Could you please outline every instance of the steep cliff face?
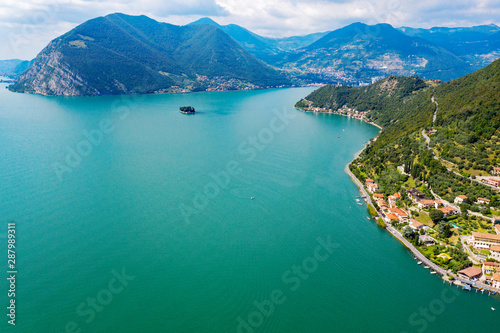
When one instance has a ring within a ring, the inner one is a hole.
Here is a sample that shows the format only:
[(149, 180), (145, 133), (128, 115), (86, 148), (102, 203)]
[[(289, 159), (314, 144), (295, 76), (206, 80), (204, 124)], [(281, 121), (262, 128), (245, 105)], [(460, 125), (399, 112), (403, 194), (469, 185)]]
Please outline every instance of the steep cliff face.
[(226, 34), (215, 26), (203, 25), (181, 27), (158, 22), (144, 16), (129, 16), (121, 14), (113, 14), (88, 21), (54, 40), (42, 50), (29, 70), (22, 74), (18, 81), (9, 88), (14, 91), (50, 95), (76, 96), (81, 95), (89, 96), (119, 94), (131, 94), (186, 91), (219, 90), (273, 86), (288, 84), (288, 80), (282, 74), (251, 55)]
[(45, 95), (61, 95), (66, 96), (89, 95), (100, 95), (99, 91), (89, 86), (87, 82), (79, 75), (76, 69), (72, 69), (70, 65), (65, 61), (62, 53), (57, 50), (59, 45), (62, 41), (52, 41), (37, 57), (31, 68), (20, 76), (18, 83), (12, 87), (19, 92), (24, 92)]

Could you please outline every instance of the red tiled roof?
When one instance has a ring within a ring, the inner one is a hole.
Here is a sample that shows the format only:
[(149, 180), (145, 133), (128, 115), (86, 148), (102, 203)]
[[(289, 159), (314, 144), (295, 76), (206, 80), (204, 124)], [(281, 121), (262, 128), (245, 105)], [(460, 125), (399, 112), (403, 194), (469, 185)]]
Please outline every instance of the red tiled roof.
[(376, 198), (384, 198), (384, 195), (380, 193), (375, 193), (377, 194), (373, 194), (373, 197)]
[(387, 206), (387, 204), (384, 200), (380, 199), (381, 200), (377, 200), (377, 204), (379, 207), (383, 206)]
[(399, 219), (395, 214), (389, 213), (385, 215), (387, 216), (387, 218), (391, 220), (397, 220)]
[(499, 281), (500, 281), (500, 273), (494, 273), (492, 277), (492, 280)]
[(446, 206), (448, 207), (444, 207), (437, 209), (443, 212), (444, 213), (448, 213), (455, 212), (456, 210), (455, 208), (451, 207), (450, 207)]
[(369, 182), (373, 183), (375, 181), (373, 179), (367, 178), (366, 181), (367, 183), (371, 183)]
[(467, 196), (463, 195), (458, 195), (458, 197), (464, 200), (468, 199), (467, 198)]
[(390, 208), (389, 211), (391, 211), (391, 212), (396, 214), (402, 217), (408, 217), (408, 214), (403, 210), (399, 208)]
[(422, 227), (424, 224), (414, 219), (410, 219), (410, 223), (413, 227), (418, 228)]
[(434, 201), (432, 200), (422, 200), (417, 202), (423, 205), (430, 205), (434, 204)]
[(397, 192), (392, 195), (397, 198), (401, 198), (401, 196), (399, 192)]
[(482, 272), (481, 268), (474, 266), (472, 266), (457, 272), (467, 276), (470, 278), (475, 277), (482, 274)]
[[(492, 240), (500, 240), (500, 235), (498, 234), (481, 233), (477, 232), (472, 232), (472, 236), (475, 238), (480, 238)], [(498, 224), (495, 226), (499, 226)]]
[(490, 248), (490, 251), (500, 252), (500, 246), (494, 245), (493, 244)]
[(483, 262), (483, 265), (487, 266), (491, 266), (498, 267), (499, 265), (499, 264), (495, 262), (490, 262), (487, 261)]

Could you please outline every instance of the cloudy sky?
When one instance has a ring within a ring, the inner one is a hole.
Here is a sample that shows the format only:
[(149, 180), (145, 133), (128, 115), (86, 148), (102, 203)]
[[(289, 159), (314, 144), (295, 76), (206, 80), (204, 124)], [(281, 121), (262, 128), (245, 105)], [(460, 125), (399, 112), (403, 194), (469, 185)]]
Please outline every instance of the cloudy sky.
[(235, 23), (261, 35), (277, 37), (308, 34), (313, 32), (333, 30), (357, 21), (371, 24), (385, 22), (397, 27), (404, 26), (429, 28), (436, 26), (469, 26), (492, 23), (500, 25), (500, 0), (322, 0), (148, 0), (144, 1), (130, 0), (0, 0), (0, 59), (32, 59), (49, 41), (91, 18), (117, 12), (134, 15), (145, 14), (159, 21), (183, 25), (204, 16), (210, 17), (220, 24)]

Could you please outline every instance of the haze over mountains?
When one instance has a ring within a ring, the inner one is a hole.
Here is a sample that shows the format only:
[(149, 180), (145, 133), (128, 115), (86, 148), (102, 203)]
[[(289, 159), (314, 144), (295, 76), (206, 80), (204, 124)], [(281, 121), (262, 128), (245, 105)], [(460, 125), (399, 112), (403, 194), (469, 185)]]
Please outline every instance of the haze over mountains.
[(476, 69), (482, 68), (500, 57), (500, 27), (490, 23), (490, 25), (485, 25), (466, 28), (453, 28), (439, 27), (428, 29), (418, 29), (407, 27), (398, 28), (408, 35), (422, 38), (427, 40), (446, 49), (472, 65)]
[[(472, 72), (488, 64), (500, 56), (500, 28), (494, 25), (465, 28), (448, 28), (416, 29), (405, 27), (396, 29), (387, 24), (368, 25), (361, 23), (354, 23), (338, 30), (294, 37), (278, 38), (263, 37), (237, 25), (220, 25), (207, 17), (183, 26), (161, 23), (144, 16), (131, 16), (123, 14), (112, 14), (87, 21), (69, 32), (55, 39), (38, 55), (33, 64), (10, 89), (15, 91), (54, 95), (86, 95), (181, 92), (212, 90), (251, 89), (312, 83), (338, 83), (355, 85), (390, 75), (413, 75), (428, 79), (450, 80)], [(10, 70), (10, 76), (19, 75)]]
[(10, 59), (6, 60), (0, 60), (0, 76), (5, 76), (9, 78), (13, 78), (17, 77), (28, 68), (32, 65), (32, 61), (23, 60), (17, 59)]

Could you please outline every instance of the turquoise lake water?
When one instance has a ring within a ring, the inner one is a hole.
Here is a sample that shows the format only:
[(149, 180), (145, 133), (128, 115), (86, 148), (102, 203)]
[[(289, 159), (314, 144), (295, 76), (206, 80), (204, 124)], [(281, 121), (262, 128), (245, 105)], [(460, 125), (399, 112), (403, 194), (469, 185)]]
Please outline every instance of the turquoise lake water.
[[(79, 98), (48, 97), (11, 93), (0, 85), (0, 236), (5, 236), (8, 221), (16, 221), (16, 327), (7, 324), (8, 284), (4, 277), (0, 283), (1, 332), (228, 332), (498, 332), (500, 310), (498, 299), (443, 285), (441, 279), (416, 264), (409, 252), (387, 232), (366, 219), (367, 208), (356, 204), (357, 189), (343, 169), (368, 140), (378, 134), (378, 128), (343, 116), (303, 113), (293, 109), (294, 103), (311, 92), (312, 88), (168, 95)], [(7, 241), (0, 238), (2, 270), (7, 278)], [(199, 111), (195, 116), (180, 114), (178, 107), (191, 104)]]

